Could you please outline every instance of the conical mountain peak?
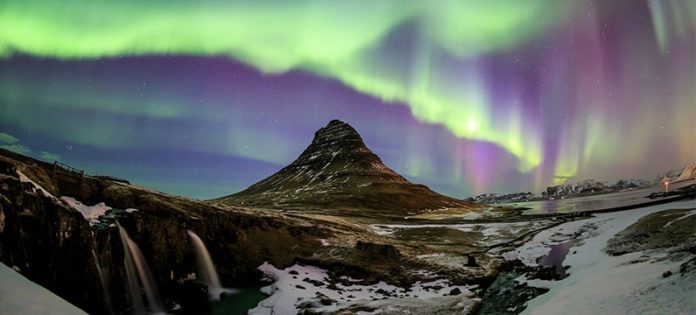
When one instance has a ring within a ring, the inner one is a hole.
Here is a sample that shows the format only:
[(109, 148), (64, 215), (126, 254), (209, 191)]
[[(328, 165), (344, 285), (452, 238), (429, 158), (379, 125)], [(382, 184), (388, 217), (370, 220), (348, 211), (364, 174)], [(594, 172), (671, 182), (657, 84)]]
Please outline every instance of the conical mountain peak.
[(293, 164), (307, 160), (318, 160), (322, 162), (329, 162), (327, 161), (322, 161), (321, 157), (330, 158), (331, 161), (336, 160), (337, 156), (341, 157), (349, 155), (363, 154), (363, 157), (354, 156), (352, 160), (357, 161), (367, 159), (381, 164), (381, 160), (367, 148), (358, 132), (350, 125), (339, 120), (333, 120), (317, 131), (311, 143)]
[(339, 120), (332, 120), (331, 122), (317, 131), (311, 144), (310, 148), (313, 146), (319, 148), (334, 145), (357, 147), (365, 147), (362, 138), (354, 128), (348, 124)]
[(276, 173), (241, 192), (217, 199), (226, 204), (282, 209), (307, 209), (378, 210), (386, 212), (402, 214), (446, 207), (469, 207), (468, 203), (435, 193), (425, 186), (413, 184), (383, 164), (379, 157), (367, 148), (358, 132), (350, 125), (339, 120), (333, 120), (317, 131), (311, 143), (296, 160)]

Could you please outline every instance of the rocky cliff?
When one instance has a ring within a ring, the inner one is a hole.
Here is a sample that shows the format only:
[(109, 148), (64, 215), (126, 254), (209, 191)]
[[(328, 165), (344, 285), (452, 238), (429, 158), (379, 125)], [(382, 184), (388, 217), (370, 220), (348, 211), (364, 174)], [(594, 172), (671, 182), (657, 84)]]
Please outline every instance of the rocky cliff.
[[(334, 232), (331, 225), (264, 211), (212, 205), (202, 201), (162, 194), (139, 187), (78, 174), (71, 180), (58, 180), (52, 165), (4, 151), (0, 151), (0, 262), (13, 268), (29, 279), (45, 287), (75, 305), (90, 313), (126, 312), (129, 304), (126, 291), (123, 247), (114, 223), (118, 221), (140, 247), (152, 270), (156, 282), (166, 299), (176, 298), (176, 281), (197, 270), (191, 244), (186, 231), (195, 231), (208, 245), (224, 285), (235, 286), (256, 283), (262, 277), (256, 268), (265, 262), (280, 266), (287, 266), (301, 259), (311, 260), (321, 245), (319, 239), (331, 236)], [(81, 213), (62, 199), (64, 189), (70, 190), (72, 197), (87, 204), (102, 202), (110, 208), (91, 224)], [(100, 275), (105, 286), (100, 284)]]
[[(93, 257), (91, 253), (93, 235), (89, 225), (80, 213), (63, 204), (49, 192), (27, 177), (12, 164), (0, 158), (0, 261), (18, 271), (26, 277), (59, 295), (69, 302), (79, 306), (90, 313), (102, 312), (102, 297)], [(39, 168), (30, 170), (37, 181), (39, 177), (48, 178), (46, 173)]]
[(226, 204), (282, 209), (338, 209), (377, 212), (384, 214), (402, 214), (419, 212), (430, 209), (462, 207), (476, 207), (469, 203), (435, 193), (426, 186), (412, 183), (383, 164), (379, 157), (367, 148), (357, 131), (349, 125), (338, 120), (333, 120), (326, 126), (317, 131), (312, 142), (296, 160), (276, 173), (238, 193), (220, 198), (216, 201)]

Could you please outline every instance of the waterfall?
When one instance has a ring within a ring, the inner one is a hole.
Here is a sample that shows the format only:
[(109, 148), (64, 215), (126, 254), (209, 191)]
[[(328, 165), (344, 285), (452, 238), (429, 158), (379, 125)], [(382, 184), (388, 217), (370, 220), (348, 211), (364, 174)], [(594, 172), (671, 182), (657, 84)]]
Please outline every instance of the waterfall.
[(128, 235), (124, 228), (117, 223), (121, 240), (124, 248), (124, 261), (128, 284), (128, 290), (130, 294), (134, 310), (136, 314), (146, 314), (146, 309), (143, 303), (140, 284), (141, 284), (144, 291), (150, 313), (163, 313), (163, 308), (159, 301), (160, 301), (158, 293), (148, 266), (138, 246)]
[(103, 292), (105, 304), (106, 304), (106, 308), (110, 314), (115, 314), (111, 301), (110, 281), (109, 280), (108, 268), (103, 267), (100, 259), (94, 250), (91, 251), (94, 260), (95, 266), (97, 270), (98, 276), (100, 280)]
[(217, 272), (208, 251), (200, 237), (190, 230), (187, 231), (191, 239), (195, 248), (197, 260), (199, 271), (202, 281), (209, 285), (213, 289), (218, 289), (222, 288)]

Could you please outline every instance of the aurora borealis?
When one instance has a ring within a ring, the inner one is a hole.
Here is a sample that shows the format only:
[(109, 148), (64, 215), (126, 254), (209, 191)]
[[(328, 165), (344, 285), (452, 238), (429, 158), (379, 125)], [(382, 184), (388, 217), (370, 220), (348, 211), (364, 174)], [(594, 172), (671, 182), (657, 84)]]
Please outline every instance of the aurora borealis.
[(387, 165), (415, 181), (456, 197), (492, 192), (537, 191), (550, 184), (577, 179), (613, 180), (623, 177), (653, 178), (659, 172), (680, 167), (696, 159), (696, 2), (688, 0), (555, 1), (551, 0), (505, 1), (178, 1), (17, 1), (0, 2), (0, 146), (46, 159), (57, 159), (96, 172), (121, 176), (161, 190), (198, 197), (216, 197), (245, 188), (291, 162), (310, 142), (314, 131), (335, 117), (352, 124)]

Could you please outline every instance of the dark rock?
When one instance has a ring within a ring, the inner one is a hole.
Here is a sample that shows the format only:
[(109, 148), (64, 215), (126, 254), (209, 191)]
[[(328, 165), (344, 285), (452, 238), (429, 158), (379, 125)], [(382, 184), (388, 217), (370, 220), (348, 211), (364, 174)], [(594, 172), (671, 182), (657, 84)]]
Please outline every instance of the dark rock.
[(560, 270), (555, 266), (540, 266), (535, 268), (531, 271), (527, 273), (528, 278), (532, 279), (549, 280), (559, 280), (564, 279), (568, 275), (564, 272), (564, 268), (560, 268)]
[(459, 288), (455, 288), (453, 289), (449, 292), (450, 297), (451, 296), (453, 296), (460, 295), (462, 293), (460, 289)]
[(666, 278), (672, 275), (673, 274), (671, 270), (668, 270), (664, 272), (662, 274), (663, 279), (664, 278)]
[(470, 255), (467, 255), (468, 260), (467, 261), (466, 266), (469, 267), (477, 267), (479, 266), (477, 262), (475, 257)]
[(525, 273), (529, 272), (528, 267), (520, 266), (512, 269), (508, 271), (504, 271), (498, 274), (495, 279), (485, 291), (482, 297), (482, 301), (480, 308), (476, 314), (520, 314), (525, 308), (525, 303), (535, 297), (549, 291), (547, 289), (531, 287), (514, 282), (516, 278)]
[(393, 245), (387, 244), (378, 244), (360, 241), (357, 241), (356, 248), (361, 251), (370, 255), (383, 257), (390, 258), (396, 258), (400, 257), (400, 253)]
[(325, 285), (325, 283), (321, 281), (307, 278), (305, 278), (301, 281), (309, 283), (315, 285), (313, 286), (321, 287)]
[(680, 265), (680, 272), (682, 276), (688, 273), (696, 271), (696, 257), (694, 257)]
[(306, 289), (306, 288), (300, 285), (296, 285), (295, 287), (299, 289), (304, 289), (302, 290)]
[(327, 306), (337, 303), (337, 301), (333, 299), (332, 299), (325, 295), (321, 293), (317, 292), (315, 296), (319, 299), (319, 303), (322, 305)]
[[(93, 257), (91, 253), (92, 232), (89, 225), (80, 213), (69, 208), (60, 202), (35, 190), (32, 184), (20, 182), (14, 165), (0, 159), (0, 247), (0, 261), (9, 266), (18, 266), (23, 276), (41, 285), (62, 297), (69, 302), (90, 313), (100, 313), (105, 312), (101, 290)], [(27, 174), (40, 173), (41, 169), (37, 168), (32, 170), (27, 170)], [(41, 173), (41, 178), (51, 178), (47, 173)]]

